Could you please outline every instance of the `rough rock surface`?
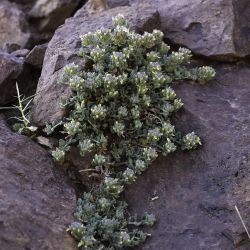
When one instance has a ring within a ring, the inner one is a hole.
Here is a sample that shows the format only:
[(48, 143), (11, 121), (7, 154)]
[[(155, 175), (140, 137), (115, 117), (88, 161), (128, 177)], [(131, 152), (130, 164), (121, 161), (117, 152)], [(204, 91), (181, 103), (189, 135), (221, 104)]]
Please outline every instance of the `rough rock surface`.
[(24, 13), (26, 13), (27, 15), (28, 12), (33, 6), (36, 2), (38, 0), (7, 0), (10, 2), (16, 3), (20, 9), (24, 11)]
[(13, 44), (18, 46), (18, 48), (26, 48), (29, 42), (31, 34), (30, 33), (29, 27), (24, 14), (17, 6), (15, 3), (11, 3), (7, 1), (3, 0), (1, 0), (0, 5), (0, 49), (8, 50), (11, 45)]
[(14, 95), (16, 95), (16, 91), (15, 84), (18, 77), (19, 77), (23, 70), (23, 60), (12, 55), (2, 52), (0, 52), (0, 105), (3, 105), (7, 103), (11, 100), (12, 100)]
[(128, 0), (107, 0), (107, 3), (110, 8), (112, 8), (120, 6), (125, 6), (130, 5), (130, 1)]
[(75, 204), (75, 197), (73, 188), (69, 185), (59, 170), (54, 168), (52, 160), (46, 151), (26, 137), (15, 134), (6, 126), (2, 116), (0, 116), (0, 200), (0, 235), (1, 249), (20, 250), (28, 249), (33, 250), (39, 249), (44, 250), (60, 249), (63, 250), (76, 249), (74, 241), (66, 232), (67, 225), (71, 222)]
[(210, 56), (222, 60), (231, 60), (236, 57), (242, 57), (250, 55), (250, 0), (192, 0), (188, 1), (182, 0), (159, 0), (156, 1), (161, 18), (162, 28), (165, 34), (166, 38), (170, 39), (173, 43), (184, 45), (193, 50), (193, 52), (206, 56)]
[(38, 0), (9, 0), (10, 2), (14, 2), (18, 4), (23, 4), (32, 3)]
[(120, 7), (111, 9), (104, 12), (89, 16), (85, 12), (84, 8), (78, 11), (74, 17), (67, 20), (65, 24), (56, 31), (54, 36), (49, 44), (46, 52), (41, 76), (38, 83), (37, 94), (34, 100), (33, 116), (33, 120), (36, 124), (43, 125), (47, 122), (56, 121), (61, 119), (63, 115), (63, 111), (59, 108), (59, 98), (67, 98), (69, 95), (69, 90), (65, 89), (57, 83), (59, 77), (62, 73), (62, 68), (67, 64), (75, 60), (76, 60), (78, 51), (80, 46), (80, 41), (79, 36), (90, 31), (94, 31), (99, 28), (104, 27), (110, 27), (112, 22), (112, 17), (119, 13), (124, 14), (137, 30), (141, 31), (146, 30), (151, 31), (155, 28), (159, 28), (159, 18), (157, 10), (150, 5), (144, 5), (140, 6), (141, 13), (138, 13), (138, 10), (132, 7)]
[[(250, 244), (233, 206), (237, 205), (249, 229), (250, 199), (250, 103), (250, 65), (246, 66), (242, 65), (234, 66), (217, 66), (217, 78), (206, 86), (191, 85), (185, 84), (176, 87), (178, 95), (185, 103), (184, 110), (177, 115), (176, 120), (179, 130), (186, 132), (195, 130), (201, 136), (204, 145), (201, 149), (191, 152), (179, 152), (166, 158), (161, 158), (131, 187), (126, 196), (133, 210), (140, 213), (147, 211), (154, 213), (158, 217), (158, 222), (153, 228), (148, 230), (153, 235), (141, 249), (160, 250), (198, 249), (207, 250), (211, 249), (230, 250), (236, 249), (246, 250), (250, 249)], [(160, 197), (154, 201), (150, 199), (155, 196)]]
[(29, 54), (30, 50), (26, 49), (20, 49), (22, 50), (17, 50), (11, 53), (11, 55), (15, 56), (16, 57), (20, 57), (24, 58)]
[(37, 1), (33, 7), (30, 11), (29, 16), (35, 19), (36, 19), (36, 27), (41, 31), (54, 31), (59, 25), (63, 24), (66, 18), (70, 17), (73, 12), (77, 6), (79, 2), (79, 0), (37, 0)]
[(45, 54), (48, 44), (46, 43), (47, 44), (38, 45), (33, 48), (30, 52), (25, 59), (25, 62), (33, 66), (38, 68), (42, 68), (44, 58)]

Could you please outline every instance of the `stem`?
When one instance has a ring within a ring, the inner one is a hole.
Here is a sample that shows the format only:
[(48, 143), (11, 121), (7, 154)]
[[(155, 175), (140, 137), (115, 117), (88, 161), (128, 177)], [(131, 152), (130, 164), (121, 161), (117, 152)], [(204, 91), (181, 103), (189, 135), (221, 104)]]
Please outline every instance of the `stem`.
[(128, 225), (141, 226), (142, 224), (142, 222), (128, 222)]
[(79, 170), (79, 172), (83, 172), (96, 171), (97, 173), (96, 169), (85, 169), (83, 170)]
[(245, 230), (249, 239), (250, 239), (250, 235), (246, 226), (244, 222), (238, 209), (236, 205), (235, 204), (235, 208), (238, 215)]
[(26, 128), (30, 122), (26, 117), (23, 109), (23, 106), (19, 90), (17, 82), (16, 83), (16, 87), (19, 106), (18, 108), (21, 114), (23, 122), (25, 126)]
[(163, 126), (163, 123), (161, 119), (157, 116), (151, 113), (149, 113), (149, 116), (152, 116), (159, 120), (162, 126)]
[(63, 122), (61, 120), (60, 122), (53, 126), (52, 126), (51, 130), (53, 130), (57, 128), (59, 126), (63, 124)]
[(97, 131), (99, 131), (99, 130), (95, 125), (90, 122), (90, 120), (87, 120), (90, 125)]

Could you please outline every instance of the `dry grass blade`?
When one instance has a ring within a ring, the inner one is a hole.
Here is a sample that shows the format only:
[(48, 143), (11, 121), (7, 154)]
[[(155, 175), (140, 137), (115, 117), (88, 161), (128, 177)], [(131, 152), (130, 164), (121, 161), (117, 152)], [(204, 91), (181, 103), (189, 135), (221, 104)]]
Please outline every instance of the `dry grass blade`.
[(245, 224), (239, 211), (236, 205), (235, 204), (235, 209), (238, 215), (245, 230), (247, 234), (249, 239), (250, 239), (250, 235), (248, 230)]

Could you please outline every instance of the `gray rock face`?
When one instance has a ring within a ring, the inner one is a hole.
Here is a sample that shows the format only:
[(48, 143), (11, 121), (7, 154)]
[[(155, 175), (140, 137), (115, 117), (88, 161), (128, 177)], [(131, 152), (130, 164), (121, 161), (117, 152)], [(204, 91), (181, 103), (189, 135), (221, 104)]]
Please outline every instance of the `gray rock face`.
[(18, 4), (24, 4), (33, 3), (38, 0), (9, 0), (10, 2), (14, 2)]
[(7, 49), (13, 45), (17, 45), (19, 49), (20, 48), (26, 48), (29, 42), (31, 36), (28, 24), (25, 18), (25, 16), (23, 12), (19, 9), (15, 3), (9, 3), (8, 1), (2, 0), (1, 0), (0, 5), (0, 49), (9, 50)]
[(59, 99), (62, 98), (66, 99), (70, 93), (68, 89), (65, 89), (61, 86), (57, 84), (59, 76), (62, 74), (62, 68), (67, 64), (76, 60), (77, 60), (77, 55), (80, 45), (80, 41), (79, 36), (102, 27), (110, 27), (112, 23), (112, 17), (120, 13), (124, 14), (137, 30), (140, 31), (146, 30), (151, 31), (155, 28), (159, 28), (159, 18), (157, 10), (150, 5), (144, 5), (140, 6), (141, 13), (138, 13), (138, 10), (132, 7), (124, 7), (114, 8), (98, 14), (89, 16), (85, 12), (84, 8), (77, 12), (73, 18), (68, 19), (64, 25), (58, 29), (49, 44), (45, 56), (41, 77), (40, 77), (37, 89), (37, 94), (34, 100), (33, 117), (34, 122), (39, 125), (43, 125), (47, 122), (56, 121), (60, 120), (63, 116), (63, 112), (59, 106)]
[(166, 37), (174, 43), (186, 46), (198, 54), (209, 56), (222, 60), (231, 60), (235, 58), (250, 55), (250, 2), (247, 0), (209, 0), (205, 1), (201, 0), (192, 0), (188, 1), (180, 0), (160, 0), (156, 1), (161, 18), (162, 28)]
[(234, 36), (234, 40), (236, 51), (240, 53), (243, 56), (247, 55), (250, 56), (250, 2), (246, 0), (245, 1), (239, 0), (234, 0), (233, 3), (235, 19)]
[(130, 1), (128, 0), (107, 0), (107, 3), (110, 8), (112, 8), (120, 6), (125, 6), (130, 5)]
[(33, 66), (38, 68), (42, 68), (44, 58), (45, 54), (48, 44), (46, 43), (47, 44), (38, 45), (33, 48), (30, 52), (25, 59), (25, 62)]
[(37, 25), (38, 30), (43, 31), (52, 31), (58, 27), (59, 25), (63, 24), (66, 18), (70, 17), (70, 16), (73, 12), (80, 1), (78, 0), (38, 0), (30, 11), (29, 15), (33, 18), (37, 20)]
[(15, 56), (2, 52), (0, 52), (0, 105), (3, 105), (9, 102), (16, 95), (16, 91), (15, 84), (18, 77), (19, 77), (23, 70), (23, 60), (20, 58), (16, 58)]
[(58, 169), (54, 168), (53, 163), (47, 152), (39, 146), (26, 137), (15, 134), (6, 126), (2, 116), (0, 116), (0, 189), (0, 235), (1, 249), (20, 250), (28, 249), (33, 250), (41, 249), (42, 250), (48, 249), (49, 250), (55, 249), (70, 250), (76, 249), (73, 239), (66, 232), (67, 225), (71, 222), (75, 204), (75, 196), (73, 188), (67, 182)]
[[(133, 211), (141, 213), (147, 211), (154, 213), (159, 220), (153, 228), (148, 230), (152, 235), (143, 247), (138, 249), (159, 250), (200, 249), (204, 250), (215, 249), (227, 250), (240, 249), (245, 250), (250, 249), (250, 243), (233, 206), (237, 205), (246, 223), (249, 228), (250, 200), (250, 103), (250, 66), (217, 66), (217, 79), (204, 86), (183, 84), (176, 87), (177, 94), (184, 102), (184, 110), (175, 118), (177, 127), (184, 132), (196, 131), (202, 137), (203, 145), (201, 149), (191, 152), (179, 152), (166, 158), (159, 159), (130, 189), (126, 194)], [(153, 196), (159, 196), (156, 200), (152, 201)]]
[(15, 56), (16, 57), (20, 57), (24, 58), (29, 54), (30, 50), (26, 49), (20, 49), (22, 50), (17, 50), (11, 53), (11, 55)]

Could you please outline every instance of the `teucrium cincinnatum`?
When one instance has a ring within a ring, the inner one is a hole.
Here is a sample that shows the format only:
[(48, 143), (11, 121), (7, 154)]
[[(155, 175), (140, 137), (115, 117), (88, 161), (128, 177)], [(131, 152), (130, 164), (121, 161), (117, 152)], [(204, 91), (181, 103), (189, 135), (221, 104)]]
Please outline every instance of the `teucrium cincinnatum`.
[(67, 65), (64, 70), (63, 83), (72, 90), (72, 95), (68, 103), (70, 114), (65, 120), (64, 127), (65, 142), (60, 145), (53, 153), (55, 160), (62, 161), (66, 153), (72, 145), (77, 145), (81, 156), (93, 152), (92, 167), (103, 177), (98, 185), (95, 184), (79, 199), (75, 215), (77, 220), (69, 228), (70, 233), (78, 240), (80, 249), (120, 249), (136, 245), (145, 240), (147, 234), (137, 228), (142, 225), (153, 225), (156, 218), (152, 215), (146, 214), (139, 219), (129, 216), (126, 209), (127, 205), (120, 196), (126, 185), (133, 183), (136, 179), (157, 157), (159, 153), (166, 155), (175, 151), (179, 145), (184, 150), (189, 150), (195, 148), (201, 144), (199, 137), (193, 132), (185, 135), (181, 141), (176, 135), (176, 130), (170, 119), (171, 115), (183, 106), (172, 87), (173, 83), (190, 80), (203, 83), (214, 77), (215, 71), (209, 67), (187, 68), (191, 55), (190, 49), (181, 48), (176, 52), (171, 52), (169, 46), (163, 42), (163, 33), (157, 30), (140, 35), (129, 29), (129, 25), (122, 15), (118, 15), (113, 19), (114, 29), (102, 29), (81, 36), (82, 47), (80, 53), (88, 66), (82, 71), (80, 65), (73, 64)]

